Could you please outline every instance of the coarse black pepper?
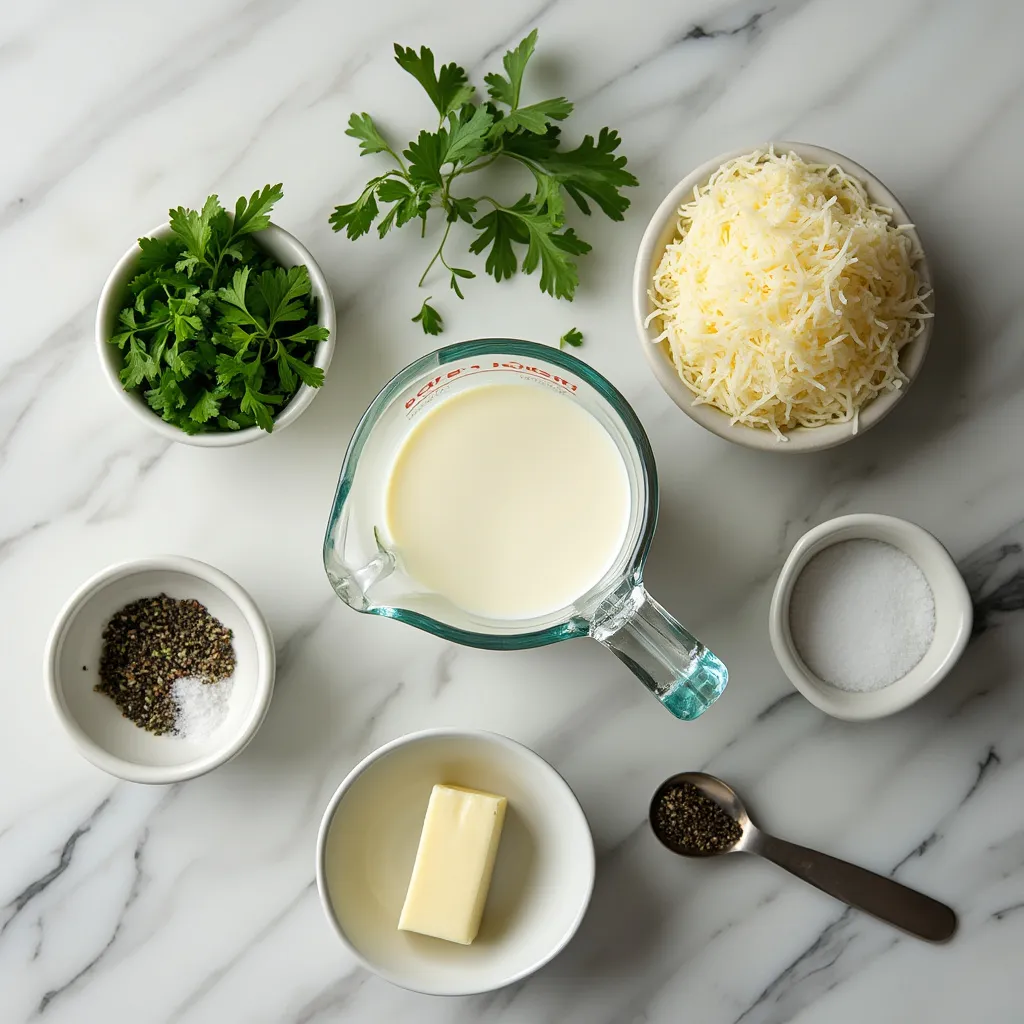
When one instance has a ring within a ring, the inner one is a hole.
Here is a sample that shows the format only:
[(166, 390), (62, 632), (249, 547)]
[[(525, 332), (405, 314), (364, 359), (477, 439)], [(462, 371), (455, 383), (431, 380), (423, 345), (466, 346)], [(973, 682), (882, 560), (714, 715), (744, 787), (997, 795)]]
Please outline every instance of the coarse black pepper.
[(707, 854), (729, 849), (742, 837), (743, 831), (738, 821), (716, 802), (691, 783), (683, 782), (668, 787), (662, 792), (655, 810), (655, 827), (658, 833), (671, 846), (684, 853)]
[(177, 600), (162, 594), (133, 602), (114, 614), (104, 629), (98, 683), (94, 690), (112, 697), (125, 717), (158, 736), (172, 730), (176, 723), (177, 707), (172, 695), (173, 682), (182, 678), (200, 678), (206, 683), (214, 683), (233, 675), (236, 662), (232, 642), (232, 631), (211, 615), (205, 606), (195, 599)]

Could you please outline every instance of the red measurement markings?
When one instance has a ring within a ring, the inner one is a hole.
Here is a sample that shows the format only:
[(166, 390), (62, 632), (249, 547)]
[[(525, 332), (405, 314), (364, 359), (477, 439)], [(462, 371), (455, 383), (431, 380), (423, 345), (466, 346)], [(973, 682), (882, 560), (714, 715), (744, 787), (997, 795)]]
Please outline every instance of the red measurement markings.
[(433, 393), (449, 384), (454, 380), (478, 372), (511, 372), (527, 374), (550, 381), (571, 393), (577, 391), (577, 385), (562, 377), (537, 367), (514, 361), (507, 362), (493, 362), (489, 365), (474, 364), (454, 369), (425, 382), (415, 394), (405, 402), (406, 411), (412, 409)]

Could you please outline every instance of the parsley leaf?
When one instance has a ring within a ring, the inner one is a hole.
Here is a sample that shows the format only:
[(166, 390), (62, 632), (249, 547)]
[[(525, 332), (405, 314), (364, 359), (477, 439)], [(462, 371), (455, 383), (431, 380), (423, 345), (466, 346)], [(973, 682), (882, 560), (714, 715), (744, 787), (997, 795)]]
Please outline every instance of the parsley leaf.
[(463, 198), (453, 198), (448, 211), (448, 217), (449, 221), (462, 220), (468, 223), (472, 223), (477, 207), (477, 201), (471, 198), (465, 197)]
[(529, 234), (512, 211), (497, 207), (477, 221), (473, 226), (481, 232), (470, 245), (470, 251), (478, 255), (490, 249), (485, 264), (485, 271), (499, 281), (511, 277), (518, 271), (518, 258), (513, 248), (513, 243), (528, 244)]
[(485, 150), (489, 133), (494, 120), (493, 115), (484, 107), (475, 107), (471, 104), (466, 104), (459, 113), (450, 116), (449, 121), (451, 126), (444, 158), (444, 163), (467, 164), (478, 158)]
[(396, 178), (386, 178), (377, 185), (376, 192), (377, 198), (383, 203), (394, 203), (405, 200), (416, 195), (413, 189), (406, 181)]
[(573, 104), (563, 97), (546, 100), (524, 107), (520, 107), (520, 100), (522, 81), (526, 66), (534, 51), (538, 32), (534, 30), (514, 49), (506, 53), (502, 61), (508, 78), (494, 72), (485, 76), (489, 94), (494, 102), (508, 106), (510, 111), (495, 123), (492, 133), (496, 136), (521, 129), (543, 135), (552, 120), (565, 120), (573, 110)]
[(287, 359), (291, 367), (302, 383), (314, 388), (320, 388), (324, 382), (324, 372), (322, 368), (310, 365), (302, 360), (288, 353)]
[(496, 207), (473, 225), (481, 232), (469, 247), (473, 253), (482, 253), (490, 248), (485, 265), (486, 271), (499, 281), (514, 274), (518, 268), (518, 258), (513, 246), (517, 244), (527, 244), (527, 251), (522, 259), (522, 271), (528, 274), (541, 267), (540, 284), (541, 290), (558, 298), (572, 299), (578, 282), (577, 265), (568, 257), (588, 253), (591, 246), (576, 235), (572, 228), (557, 230), (560, 220), (554, 220), (527, 195), (523, 197), (512, 207)]
[(391, 151), (389, 146), (377, 128), (369, 114), (365, 113), (360, 114), (352, 113), (346, 134), (360, 141), (360, 155), (370, 155), (375, 153)]
[(212, 234), (211, 222), (216, 213), (222, 210), (217, 195), (209, 196), (201, 212), (179, 207), (169, 211), (169, 219), (172, 232), (182, 240), (186, 251), (196, 263), (205, 261)]
[(337, 206), (330, 218), (330, 223), (336, 232), (344, 229), (349, 239), (355, 239), (368, 232), (379, 212), (377, 201), (377, 192), (382, 179), (376, 177), (366, 187), (358, 199), (352, 203)]
[(411, 318), (413, 323), (421, 323), (424, 333), (431, 335), (437, 335), (441, 333), (443, 320), (439, 313), (429, 304), (430, 296), (424, 301), (419, 311), (415, 316)]
[(569, 228), (564, 234), (555, 233), (549, 220), (542, 215), (523, 215), (522, 220), (529, 235), (529, 244), (527, 252), (522, 261), (522, 270), (529, 275), (540, 265), (540, 287), (542, 291), (557, 298), (573, 299), (578, 282), (578, 273), (576, 265), (565, 253), (578, 252), (580, 241)]
[(545, 134), (552, 120), (565, 120), (573, 110), (573, 105), (562, 96), (513, 110), (495, 124), (493, 131), (497, 134), (514, 131), (520, 128), (535, 134)]
[(289, 334), (285, 340), (321, 342), (326, 340), (329, 336), (329, 330), (325, 327), (317, 325), (310, 325), (293, 334)]
[(450, 286), (460, 300), (465, 298), (458, 283), (458, 279), (473, 279), (476, 275), (472, 272), (464, 268), (450, 267), (451, 276), (450, 281)]
[(592, 199), (611, 220), (621, 221), (630, 201), (619, 192), (620, 188), (637, 186), (637, 179), (625, 169), (626, 157), (613, 155), (620, 143), (618, 133), (603, 127), (596, 142), (592, 136), (587, 135), (579, 146), (572, 150), (559, 150), (560, 129), (552, 124), (543, 136), (530, 133), (522, 133), (508, 136), (505, 141), (505, 152), (531, 167), (541, 170), (559, 183), (585, 214), (591, 213), (585, 197)]
[(444, 184), (441, 169), (446, 160), (449, 144), (448, 131), (442, 128), (435, 132), (420, 131), (416, 141), (410, 143), (404, 154), (409, 162), (408, 176), (412, 182), (433, 185), (439, 188)]
[(442, 118), (469, 101), (473, 97), (474, 89), (469, 83), (464, 69), (453, 63), (445, 64), (435, 76), (434, 55), (429, 48), (422, 46), (418, 54), (411, 48), (395, 44), (394, 50), (396, 62), (421, 83)]
[(257, 425), (262, 429), (269, 432), (273, 431), (273, 417), (269, 406), (274, 404), (275, 395), (263, 394), (246, 384), (243, 396), (240, 405), (242, 412), (249, 413), (254, 419)]
[(518, 106), (523, 74), (535, 48), (538, 33), (535, 28), (525, 37), (515, 49), (506, 52), (503, 63), (508, 79), (494, 72), (485, 76), (489, 95), (495, 100), (514, 108)]
[(126, 391), (136, 388), (145, 380), (152, 382), (156, 379), (158, 368), (156, 361), (151, 357), (141, 342), (132, 336), (126, 356), (125, 364), (119, 376)]
[(286, 270), (280, 267), (265, 271), (254, 281), (256, 296), (260, 303), (260, 308), (265, 310), (265, 318), (269, 331), (278, 323), (305, 319), (307, 311), (303, 304), (298, 300), (310, 292), (311, 286), (307, 268), (301, 264)]
[(145, 396), (150, 407), (159, 412), (166, 411), (172, 415), (186, 404), (187, 400), (178, 382), (177, 377), (173, 371), (167, 369), (161, 377), (158, 387), (146, 392)]
[(244, 266), (235, 271), (230, 285), (220, 288), (217, 293), (222, 302), (230, 304), (243, 312), (243, 321), (257, 323), (247, 311), (245, 297), (251, 269), (249, 266)]
[(189, 418), (197, 423), (204, 423), (218, 415), (220, 403), (213, 393), (203, 388), (195, 400), (189, 413)]
[(269, 225), (271, 208), (284, 197), (281, 183), (272, 186), (267, 184), (262, 191), (254, 192), (247, 203), (243, 196), (236, 201), (233, 229), (233, 238), (264, 229)]
[[(592, 248), (566, 224), (567, 196), (583, 214), (590, 215), (592, 204), (613, 220), (622, 220), (630, 201), (622, 192), (638, 183), (617, 151), (621, 141), (616, 131), (603, 127), (596, 137), (587, 135), (576, 148), (562, 149), (559, 124), (572, 114), (573, 104), (561, 96), (523, 104), (525, 72), (537, 44), (535, 29), (502, 58), (503, 73), (493, 72), (484, 76), (488, 100), (482, 104), (474, 103), (474, 89), (464, 69), (453, 63), (436, 68), (433, 51), (395, 45), (395, 61), (421, 84), (438, 116), (436, 127), (422, 130), (400, 153), (391, 147), (367, 113), (351, 114), (346, 134), (358, 140), (362, 156), (385, 154), (394, 166), (369, 181), (355, 201), (337, 206), (330, 217), (331, 226), (355, 240), (376, 224), (379, 237), (418, 219), (425, 235), (432, 209), (441, 209), (444, 228), (439, 243), (420, 280), (421, 287), (436, 263), (449, 275), (449, 288), (462, 299), (462, 282), (473, 278), (471, 270), (451, 265), (444, 253), (454, 225), (471, 226), (470, 253), (484, 256), (484, 270), (499, 282), (519, 272), (538, 273), (540, 289), (556, 298), (573, 299), (579, 279), (577, 260)], [(488, 195), (464, 195), (465, 176), (500, 161), (532, 176), (533, 190), (511, 204)], [(427, 299), (413, 319), (430, 335), (441, 332), (444, 320)]]
[(583, 334), (577, 329), (574, 326), (559, 338), (559, 349), (563, 349), (567, 346), (576, 347), (580, 347), (583, 343)]
[(177, 379), (183, 379), (191, 375), (199, 364), (200, 360), (197, 351), (181, 351), (178, 343), (167, 353), (166, 361), (171, 370), (175, 374)]
[(180, 207), (170, 211), (170, 231), (165, 237), (140, 239), (139, 273), (127, 284), (125, 302), (109, 341), (122, 350), (121, 381), (126, 390), (139, 390), (154, 413), (190, 434), (256, 426), (272, 431), (275, 411), (292, 398), (300, 386), (321, 387), (325, 372), (314, 364), (317, 344), (329, 337), (327, 329), (319, 325), (306, 266), (281, 267), (252, 237), (269, 224), (272, 207), (282, 196), (281, 185), (269, 185), (236, 203), (233, 216), (224, 211), (215, 195), (208, 198), (200, 212)]
[(180, 247), (174, 238), (139, 238), (138, 242), (140, 249), (138, 264), (139, 270), (146, 271), (160, 268), (175, 262)]

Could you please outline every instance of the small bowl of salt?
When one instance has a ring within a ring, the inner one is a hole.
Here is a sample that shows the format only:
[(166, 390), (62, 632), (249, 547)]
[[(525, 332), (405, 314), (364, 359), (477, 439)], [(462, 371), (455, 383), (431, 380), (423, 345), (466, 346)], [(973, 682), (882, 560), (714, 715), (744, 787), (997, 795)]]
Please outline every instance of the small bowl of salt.
[(952, 558), (938, 540), (921, 527), (897, 518), (874, 514), (853, 514), (833, 519), (809, 531), (795, 545), (781, 571), (771, 602), (769, 626), (772, 645), (779, 663), (795, 687), (818, 708), (835, 717), (853, 721), (883, 717), (908, 707), (935, 687), (955, 665), (971, 636), (973, 613), (969, 592)]
[(204, 562), (177, 556), (159, 556), (111, 566), (83, 584), (67, 602), (51, 631), (43, 665), (48, 694), (58, 719), (86, 759), (110, 774), (137, 783), (168, 784), (200, 776), (234, 757), (247, 745), (261, 725), (272, 699), (276, 657), (269, 627), (251, 597), (230, 577)]

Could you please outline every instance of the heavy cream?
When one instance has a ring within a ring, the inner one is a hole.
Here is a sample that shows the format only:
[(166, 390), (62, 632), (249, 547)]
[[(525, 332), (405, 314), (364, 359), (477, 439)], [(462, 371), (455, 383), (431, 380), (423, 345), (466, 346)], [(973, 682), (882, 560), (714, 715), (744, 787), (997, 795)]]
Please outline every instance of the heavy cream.
[(391, 470), (386, 497), (387, 529), (406, 572), (423, 586), (442, 595), (463, 610), (493, 619), (516, 620), (544, 616), (572, 604), (606, 575), (621, 549), (629, 522), (630, 490), (625, 463), (612, 438), (593, 416), (574, 401), (542, 387), (524, 384), (478, 385), (445, 400), (423, 415), (401, 446)]

